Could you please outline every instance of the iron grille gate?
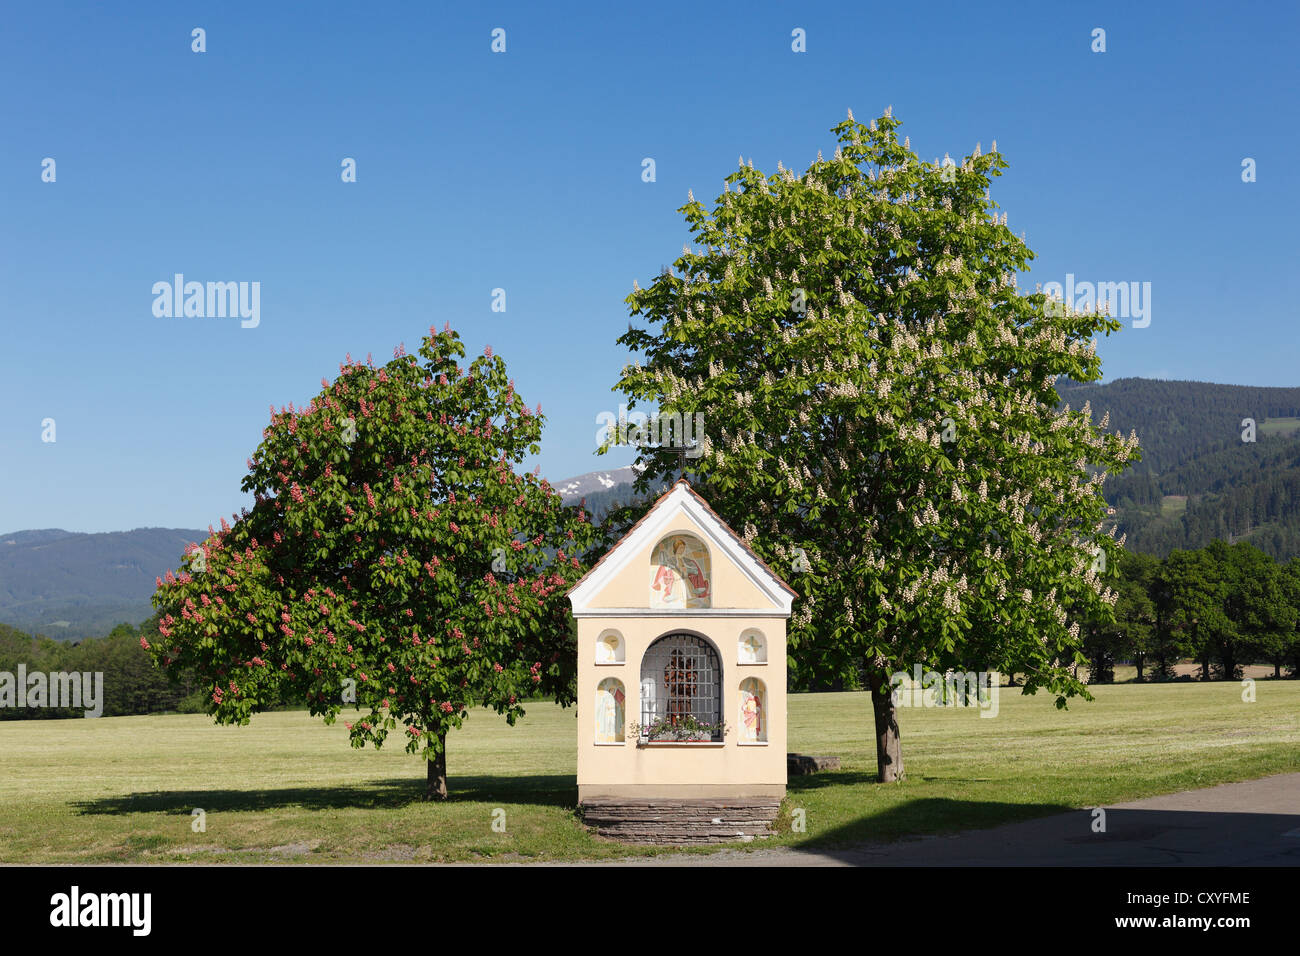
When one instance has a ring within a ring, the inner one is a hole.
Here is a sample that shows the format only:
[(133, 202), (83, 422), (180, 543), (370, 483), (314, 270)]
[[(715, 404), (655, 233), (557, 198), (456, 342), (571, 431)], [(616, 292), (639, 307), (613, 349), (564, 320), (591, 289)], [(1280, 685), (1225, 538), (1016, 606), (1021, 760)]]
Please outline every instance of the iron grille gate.
[(721, 668), (717, 653), (707, 641), (690, 634), (670, 634), (654, 642), (646, 651), (641, 665), (641, 737), (646, 740), (651, 727), (666, 722), (676, 724), (688, 718), (714, 728), (710, 740), (721, 741)]

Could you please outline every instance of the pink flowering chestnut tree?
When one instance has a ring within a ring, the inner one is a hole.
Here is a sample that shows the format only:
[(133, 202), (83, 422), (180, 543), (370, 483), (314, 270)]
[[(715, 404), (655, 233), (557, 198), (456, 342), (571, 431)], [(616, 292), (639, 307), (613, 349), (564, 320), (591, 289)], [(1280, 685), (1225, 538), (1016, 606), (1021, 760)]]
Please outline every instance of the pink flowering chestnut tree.
[(273, 410), (242, 487), (256, 497), (253, 508), (191, 548), (178, 572), (160, 580), (153, 601), (160, 614), (159, 641), (146, 645), (160, 665), (175, 674), (193, 673), (211, 689), (207, 707), (218, 723), (246, 724), (252, 714), (287, 698), (306, 699), (312, 712), (331, 724), (345, 708), (358, 714), (348, 725), (353, 746), (382, 745), (392, 732), (428, 761), (427, 797), (446, 798), (446, 735), (479, 706), (493, 708), (512, 724), (524, 713), (524, 700), (545, 695), (564, 705), (573, 702), (576, 655), (564, 592), (583, 572), (597, 535), (582, 507), (567, 507), (545, 480), (513, 470), (526, 454), (537, 452), (543, 420), (515, 391), (503, 361), (489, 349), (469, 364), (456, 332), (431, 330), (415, 356), (399, 348), (385, 366), (348, 360), (306, 407)]

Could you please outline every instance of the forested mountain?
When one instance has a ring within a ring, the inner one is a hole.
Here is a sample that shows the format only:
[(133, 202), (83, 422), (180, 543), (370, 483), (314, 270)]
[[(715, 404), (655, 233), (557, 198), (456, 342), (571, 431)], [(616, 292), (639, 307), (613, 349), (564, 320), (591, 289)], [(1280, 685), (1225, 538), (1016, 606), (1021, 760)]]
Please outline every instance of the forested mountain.
[(138, 624), (154, 612), (150, 601), (157, 577), (177, 567), (188, 543), (205, 540), (207, 532), (196, 530), (148, 528), (124, 532), (89, 534), (53, 529), (17, 532), (0, 535), (0, 621), (26, 632), (70, 639), (105, 635), (119, 622)]
[[(1108, 430), (1138, 431), (1143, 460), (1127, 472), (1108, 480), (1104, 490), (1132, 550), (1163, 557), (1175, 549), (1198, 549), (1217, 539), (1232, 542), (1247, 540), (1280, 561), (1300, 554), (1300, 388), (1275, 388), (1129, 378), (1099, 385), (1058, 381), (1057, 388), (1062, 400), (1077, 409), (1089, 401), (1096, 421), (1109, 411)], [(1246, 419), (1254, 421), (1253, 437)]]
[(612, 470), (591, 472), (568, 479), (554, 486), (555, 490), (567, 504), (573, 504), (585, 497), (591, 497), (630, 484), (636, 478), (636, 470), (631, 466), (623, 466)]
[(1218, 450), (1242, 446), (1243, 419), (1251, 418), (1260, 426), (1275, 419), (1293, 419), (1283, 430), (1300, 428), (1300, 388), (1262, 387), (1124, 377), (1105, 384), (1081, 384), (1061, 378), (1056, 385), (1062, 401), (1077, 409), (1090, 402), (1096, 422), (1107, 409), (1110, 413), (1109, 431), (1136, 429), (1141, 443), (1142, 461), (1128, 473), (1164, 473), (1190, 459)]

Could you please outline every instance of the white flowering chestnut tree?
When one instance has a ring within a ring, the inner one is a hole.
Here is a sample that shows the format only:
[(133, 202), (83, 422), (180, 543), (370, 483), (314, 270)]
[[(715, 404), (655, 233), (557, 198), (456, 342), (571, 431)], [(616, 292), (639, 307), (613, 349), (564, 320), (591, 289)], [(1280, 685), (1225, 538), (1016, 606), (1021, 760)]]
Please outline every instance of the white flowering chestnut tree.
[(1057, 706), (1088, 691), (1077, 676), (1083, 623), (1113, 616), (1112, 568), (1120, 545), (1101, 491), (1104, 477), (1136, 458), (1137, 436), (1110, 435), (1089, 409), (1062, 408), (1054, 385), (1059, 375), (1092, 382), (1101, 376), (1094, 335), (1118, 330), (1118, 321), (1016, 289), (1033, 256), (990, 197), (990, 181), (1007, 166), (997, 149), (935, 164), (921, 161), (897, 135), (900, 122), (888, 112), (866, 126), (850, 117), (833, 129), (839, 147), (798, 175), (782, 166), (770, 177), (741, 162), (710, 210), (691, 195), (682, 211), (694, 242), (646, 289), (635, 288), (627, 300), (634, 321), (619, 341), (638, 354), (615, 386), (635, 405), (657, 406), (665, 421), (703, 414), (704, 438), (685, 461), (673, 437), (638, 452), (646, 488), (688, 467), (713, 505), (764, 559), (784, 572), (800, 595), (790, 627), (790, 664), (803, 674), (863, 674), (871, 693), (879, 775), (883, 782), (904, 776), (893, 674), (915, 667), (1023, 674), (1023, 691), (1055, 693)]
[(397, 348), (392, 361), (378, 367), (349, 359), (307, 407), (273, 410), (242, 487), (255, 495), (255, 507), (193, 548), (180, 572), (159, 580), (153, 601), (160, 614), (158, 642), (141, 641), (162, 667), (176, 674), (193, 674), (210, 688), (208, 710), (219, 723), (247, 723), (251, 714), (288, 699), (305, 699), (312, 713), (332, 722), (344, 709), (361, 711), (348, 725), (352, 746), (382, 745), (390, 732), (399, 733), (408, 751), (427, 759), (427, 797), (446, 798), (446, 737), (476, 707), (490, 707), (515, 724), (527, 698), (548, 694), (563, 704), (573, 702), (577, 651), (564, 594), (582, 573), (596, 533), (581, 507), (566, 507), (545, 480), (513, 470), (526, 454), (537, 452), (543, 419), (516, 392), (501, 358), (488, 350), (468, 364), (457, 334), (431, 329), (415, 356)]

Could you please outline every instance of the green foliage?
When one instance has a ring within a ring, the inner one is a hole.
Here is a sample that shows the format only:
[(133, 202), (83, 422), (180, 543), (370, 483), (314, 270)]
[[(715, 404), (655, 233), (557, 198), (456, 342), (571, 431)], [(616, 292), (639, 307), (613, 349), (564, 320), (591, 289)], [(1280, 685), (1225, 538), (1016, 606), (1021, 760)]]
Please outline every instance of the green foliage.
[[(628, 296), (630, 310), (646, 327), (632, 327), (619, 341), (646, 358), (625, 368), (617, 389), (668, 414), (704, 414), (705, 436), (691, 465), (703, 494), (769, 564), (785, 572), (807, 561), (811, 570), (789, 573), (799, 597), (789, 631), (794, 679), (850, 678), (864, 663), (873, 687), (887, 684), (889, 672), (912, 666), (998, 669), (1022, 674), (1029, 692), (1045, 687), (1059, 698), (1088, 693), (1072, 669), (1081, 661), (1079, 623), (1106, 617), (1116, 596), (1093, 566), (1096, 553), (1117, 554), (1100, 489), (1103, 474), (1120, 470), (1136, 454), (1136, 439), (1104, 434), (1088, 407), (1060, 410), (1055, 380), (1095, 381), (1101, 375), (1093, 335), (1117, 330), (1119, 322), (1016, 291), (1015, 274), (1028, 268), (1033, 253), (1007, 227), (989, 196), (990, 181), (1007, 166), (998, 152), (975, 152), (951, 169), (923, 162), (895, 135), (900, 123), (888, 114), (866, 126), (850, 118), (833, 129), (840, 147), (799, 176), (785, 169), (770, 177), (742, 164), (710, 211), (693, 197), (681, 210), (700, 249), (688, 248), (651, 286)], [(674, 476), (681, 465), (680, 448), (644, 447), (638, 487)]]
[[(156, 667), (141, 643), (143, 636), (156, 637), (156, 618), (148, 620), (138, 629), (124, 623), (117, 625), (107, 637), (86, 639), (76, 643), (56, 641), (46, 637), (32, 637), (0, 624), (0, 670), (16, 674), (19, 664), (25, 665), (28, 674), (59, 672), (103, 675), (102, 717), (123, 716), (185, 709), (184, 701), (195, 692), (192, 684), (184, 681), (173, 683)], [(6, 708), (0, 708), (0, 720), (67, 718), (84, 718), (87, 708)]]
[[(1239, 679), (1243, 665), (1264, 662), (1272, 664), (1278, 677), (1286, 666), (1295, 676), (1300, 650), (1300, 561), (1282, 566), (1249, 543), (1214, 542), (1198, 551), (1176, 551), (1163, 561), (1137, 553), (1126, 552), (1119, 561), (1118, 599), (1113, 623), (1089, 626), (1085, 647), (1093, 683), (1112, 680), (1115, 660), (1132, 659), (1139, 667), (1139, 679), (1170, 680), (1175, 662), (1188, 658), (1201, 663), (1201, 678)], [(1149, 664), (1150, 675), (1142, 673)]]
[(251, 714), (295, 695), (329, 723), (347, 706), (362, 711), (349, 726), (352, 746), (379, 745), (400, 726), (408, 751), (430, 759), (443, 752), (445, 732), (460, 726), (472, 707), (489, 706), (513, 723), (523, 712), (524, 698), (541, 692), (564, 704), (573, 701), (576, 654), (564, 593), (580, 574), (597, 534), (581, 507), (566, 508), (544, 479), (515, 473), (512, 466), (538, 449), (543, 417), (527, 408), (492, 350), (463, 366), (460, 338), (448, 328), (425, 337), (417, 357), (399, 348), (385, 366), (348, 361), (306, 408), (274, 411), (242, 486), (257, 499), (253, 509), (194, 549), (180, 573), (160, 582), (154, 601), (161, 615), (161, 641), (150, 645), (157, 660), (170, 671), (197, 673), (210, 691), (207, 709), (219, 723), (246, 723)]

